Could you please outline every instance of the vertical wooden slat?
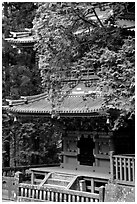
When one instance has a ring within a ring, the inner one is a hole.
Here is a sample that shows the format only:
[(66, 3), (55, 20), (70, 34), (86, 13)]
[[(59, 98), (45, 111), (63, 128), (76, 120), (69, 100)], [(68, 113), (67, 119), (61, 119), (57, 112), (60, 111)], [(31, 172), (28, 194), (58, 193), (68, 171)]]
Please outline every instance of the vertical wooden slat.
[(42, 200), (42, 190), (40, 190), (39, 195), (39, 199)]
[(124, 162), (124, 181), (128, 181), (127, 180), (126, 167), (126, 158), (123, 158)]
[(135, 182), (135, 160), (136, 159), (132, 158), (132, 166), (133, 178), (133, 182)]
[(80, 196), (78, 195), (76, 196), (77, 202), (80, 202)]
[(115, 161), (116, 171), (116, 179), (118, 179), (118, 159), (119, 158), (115, 157)]
[(87, 196), (85, 200), (87, 201), (85, 202), (89, 202), (89, 198)]
[(131, 160), (132, 159), (128, 158), (128, 180), (131, 181)]
[(55, 202), (54, 201), (54, 192), (51, 192), (51, 201)]
[(82, 195), (81, 200), (81, 202), (84, 202), (84, 197)]
[(40, 199), (38, 197), (38, 189), (36, 189), (36, 199)]
[(65, 202), (69, 201), (67, 200), (67, 196), (65, 192), (64, 195), (64, 202)]
[(47, 200), (46, 195), (46, 190), (44, 190), (43, 195), (43, 200)]
[(68, 198), (68, 202), (71, 202), (71, 195), (69, 193)]
[(29, 189), (28, 193), (28, 197), (31, 197), (31, 189)]
[(25, 188), (25, 197), (27, 197), (27, 194), (28, 190), (29, 189)]
[(120, 170), (120, 180), (122, 180), (122, 160), (123, 159), (119, 158), (119, 162)]
[(32, 198), (34, 198), (35, 194), (35, 190), (33, 188), (32, 190)]
[(55, 201), (58, 202), (58, 192), (56, 192), (55, 195)]
[(62, 193), (60, 193), (59, 196), (59, 202), (62, 202)]
[(75, 202), (75, 195), (72, 195), (72, 202)]
[(25, 188), (21, 187), (21, 196), (23, 196), (24, 189)]
[(48, 189), (47, 194), (47, 200), (50, 201), (50, 191)]

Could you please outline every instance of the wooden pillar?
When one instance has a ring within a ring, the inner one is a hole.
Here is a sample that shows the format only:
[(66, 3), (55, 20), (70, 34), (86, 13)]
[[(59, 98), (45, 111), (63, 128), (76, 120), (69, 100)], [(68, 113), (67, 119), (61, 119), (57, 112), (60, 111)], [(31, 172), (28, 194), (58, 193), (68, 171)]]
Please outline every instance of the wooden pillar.
[(33, 185), (34, 184), (34, 180), (35, 176), (34, 177), (34, 172), (32, 170), (31, 175), (31, 184)]
[(110, 132), (109, 145), (109, 151), (115, 151), (114, 139), (112, 135), (111, 134)]
[[(77, 148), (77, 154), (78, 156), (80, 154), (80, 150), (78, 146)], [(77, 144), (79, 142), (80, 138), (80, 136), (77, 136)], [(80, 163), (77, 159), (77, 165), (80, 165)]]
[(92, 177), (91, 182), (91, 193), (94, 193), (94, 179)]
[(110, 167), (111, 179), (113, 179), (114, 173), (114, 168), (113, 159), (114, 151), (110, 151)]
[(86, 191), (86, 185), (85, 180), (80, 180), (79, 183), (80, 187), (80, 191)]
[(95, 143), (95, 154), (94, 152), (95, 158), (95, 166), (99, 166), (99, 161), (97, 157), (96, 159), (96, 155), (99, 154), (99, 142), (96, 138)]

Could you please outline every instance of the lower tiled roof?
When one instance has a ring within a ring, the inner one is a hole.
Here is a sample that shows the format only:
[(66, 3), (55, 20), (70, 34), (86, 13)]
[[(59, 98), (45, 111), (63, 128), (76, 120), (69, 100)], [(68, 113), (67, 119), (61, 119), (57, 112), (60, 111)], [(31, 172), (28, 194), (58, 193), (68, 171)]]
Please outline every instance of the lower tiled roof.
[(65, 98), (61, 105), (59, 109), (59, 111), (64, 112), (76, 113), (87, 112), (97, 112), (101, 109), (103, 101), (101, 97), (97, 98), (98, 99), (93, 99), (93, 98), (89, 96), (90, 97), (85, 98), (82, 96), (69, 96)]
[[(74, 113), (72, 114), (83, 113), (91, 113), (100, 112), (102, 109), (103, 102), (103, 98), (99, 92), (95, 92), (95, 87), (90, 88), (85, 87), (85, 89), (83, 85), (79, 85), (73, 89), (69, 95), (68, 95), (60, 102), (55, 101), (55, 106), (54, 110), (62, 114), (69, 114)], [(52, 107), (52, 103), (48, 98), (48, 97), (45, 93), (34, 96), (22, 97), (22, 99), (20, 100), (8, 100), (9, 104), (9, 106), (2, 107), (5, 109), (12, 112), (20, 114), (26, 113), (35, 114), (51, 114), (53, 110)]]

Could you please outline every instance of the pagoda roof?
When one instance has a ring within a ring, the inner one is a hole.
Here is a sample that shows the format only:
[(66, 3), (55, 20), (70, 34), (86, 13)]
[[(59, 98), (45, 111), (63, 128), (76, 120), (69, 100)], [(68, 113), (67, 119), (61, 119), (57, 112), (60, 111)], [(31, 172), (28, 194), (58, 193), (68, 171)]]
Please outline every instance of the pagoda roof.
[[(3, 109), (13, 113), (16, 114), (23, 115), (25, 114), (50, 116), (53, 112), (54, 110), (62, 116), (67, 115), (76, 115), (76, 116), (85, 114), (90, 115), (98, 115), (103, 112), (104, 114), (103, 101), (104, 103), (103, 98), (101, 92), (97, 90), (97, 87), (85, 87), (85, 85), (81, 83), (71, 90), (71, 92), (65, 96), (64, 95), (62, 100), (57, 103), (56, 104), (54, 109), (52, 108), (52, 104), (51, 100), (49, 100), (48, 96), (46, 93), (38, 94), (40, 95), (22, 97), (18, 100), (7, 100), (9, 104), (8, 106), (4, 106)], [(65, 95), (65, 91), (64, 94)]]
[[(6, 41), (12, 44), (16, 44), (21, 45), (25, 44), (34, 43), (36, 42), (36, 38), (33, 29), (27, 29), (27, 28), (23, 31), (18, 31), (10, 32), (11, 36), (12, 37), (6, 38), (5, 39)], [(98, 5), (98, 3), (94, 3), (94, 7), (100, 21), (103, 22), (110, 17), (113, 16), (113, 6), (111, 9), (110, 6), (113, 5), (113, 1), (112, 3), (107, 2), (103, 2)], [(127, 28), (125, 29), (135, 30), (135, 14), (134, 12), (129, 10), (129, 12), (125, 12), (124, 14), (120, 15), (116, 22), (117, 26), (120, 27)], [(88, 32), (90, 31), (86, 29), (80, 28), (73, 33), (77, 35), (79, 34)], [(97, 21), (96, 15), (90, 14), (86, 16), (88, 17), (87, 18), (94, 21)]]
[(28, 43), (34, 43), (36, 41), (33, 36), (23, 36), (25, 37), (20, 37), (16, 39), (17, 38), (6, 38), (5, 40), (10, 43), (18, 44), (23, 43), (21, 44)]
[(27, 31), (22, 31), (18, 32), (14, 31), (16, 32), (10, 32), (11, 36), (12, 37), (6, 38), (5, 39), (6, 41), (12, 44), (27, 44), (36, 42), (36, 40), (31, 30), (25, 30)]

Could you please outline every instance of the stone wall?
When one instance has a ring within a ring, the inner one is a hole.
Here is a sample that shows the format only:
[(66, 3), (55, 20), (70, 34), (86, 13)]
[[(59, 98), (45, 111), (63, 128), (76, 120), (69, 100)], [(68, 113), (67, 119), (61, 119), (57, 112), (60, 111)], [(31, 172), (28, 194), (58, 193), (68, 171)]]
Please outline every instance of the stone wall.
[(106, 185), (105, 190), (105, 201), (103, 202), (135, 202), (135, 187), (131, 187), (122, 185), (114, 184), (115, 183), (110, 183)]

